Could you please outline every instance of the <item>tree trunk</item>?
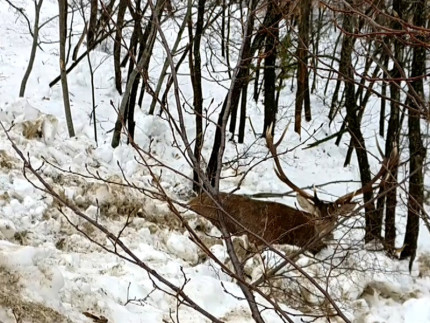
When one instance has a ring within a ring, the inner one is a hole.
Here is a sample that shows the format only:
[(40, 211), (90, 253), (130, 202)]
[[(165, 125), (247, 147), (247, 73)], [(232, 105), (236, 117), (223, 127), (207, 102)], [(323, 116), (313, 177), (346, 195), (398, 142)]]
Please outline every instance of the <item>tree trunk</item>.
[[(339, 104), (342, 100), (338, 100), (338, 95), (343, 77), (347, 72), (346, 70), (348, 65), (348, 60), (350, 60), (350, 56), (355, 43), (355, 37), (350, 36), (346, 39), (344, 34), (343, 38), (340, 57), (339, 70), (338, 75), (339, 75), (332, 98), (331, 107), (330, 106), (329, 116), (330, 122), (333, 121), (339, 109)], [(347, 33), (353, 33), (353, 17), (345, 14), (342, 27)], [(335, 51), (337, 47), (338, 42), (336, 40)], [(327, 89), (328, 81), (324, 92), (326, 93)], [(331, 71), (333, 63), (332, 61), (330, 68)], [(329, 74), (329, 80), (332, 78)]]
[[(146, 43), (147, 38), (143, 39), (141, 32), (140, 20), (136, 18), (134, 24), (134, 28), (130, 42), (130, 46), (129, 51), (125, 57), (133, 56), (133, 59), (130, 59), (127, 79), (129, 79), (133, 72), (135, 65), (135, 59), (140, 60), (147, 44)], [(127, 104), (124, 114), (124, 123), (127, 123), (129, 137), (126, 142), (129, 144), (130, 138), (134, 139), (134, 132), (135, 126), (134, 117), (134, 113), (137, 95), (141, 74), (139, 73), (134, 80), (130, 95)], [(139, 54), (137, 55), (138, 52), (137, 47), (140, 39), (140, 45)]]
[(244, 143), (245, 129), (246, 120), (247, 92), (249, 76), (249, 71), (248, 69), (246, 76), (247, 81), (245, 81), (245, 83), (242, 88), (241, 95), (241, 110), (239, 126), (238, 139), (238, 143)]
[[(200, 164), (201, 155), (201, 151), (203, 143), (203, 126), (202, 122), (203, 106), (202, 82), (201, 67), (200, 45), (203, 32), (203, 28), (205, 7), (206, 0), (198, 0), (198, 6), (196, 28), (193, 43), (193, 51), (190, 50), (190, 57), (192, 52), (194, 53), (194, 63), (190, 61), (191, 78), (194, 95), (193, 105), (194, 103), (194, 110), (196, 126), (194, 155), (198, 164)], [(194, 169), (193, 174), (193, 189), (195, 192), (199, 192), (201, 188), (198, 172)], [(190, 42), (192, 39), (192, 35), (190, 32)], [(190, 24), (192, 22), (190, 16)], [(191, 27), (190, 30), (192, 32)]]
[[(345, 103), (347, 114), (346, 118), (347, 128), (351, 136), (352, 142), (355, 149), (360, 170), (360, 174), (362, 185), (365, 186), (371, 179), (370, 167), (364, 138), (360, 128), (360, 124), (357, 112), (357, 108), (354, 81), (354, 70), (351, 59), (354, 45), (354, 37), (348, 34), (344, 34), (341, 55), (341, 64), (343, 64), (344, 72), (343, 78), (345, 86)], [(365, 242), (367, 243), (376, 238), (379, 238), (382, 230), (382, 218), (377, 217), (375, 206), (373, 202), (373, 192), (370, 191), (363, 194), (365, 209)], [(352, 32), (355, 24), (355, 18), (349, 15), (345, 15), (343, 25), (346, 32)]]
[(120, 0), (118, 11), (116, 26), (117, 30), (116, 31), (114, 43), (114, 53), (113, 51), (114, 62), (115, 82), (116, 88), (119, 94), (122, 94), (122, 86), (121, 65), (120, 67), (121, 62), (121, 58), (122, 36), (122, 30), (124, 21), (124, 17), (127, 7), (127, 0)]
[[(136, 66), (133, 70), (128, 79), (125, 91), (122, 98), (120, 107), (118, 112), (118, 116), (115, 125), (111, 146), (115, 148), (119, 145), (120, 137), (123, 124), (126, 121), (125, 117), (130, 104), (129, 100), (134, 92), (135, 82), (138, 82), (139, 75), (142, 75), (144, 85), (146, 81), (146, 76), (157, 31), (157, 27), (154, 23), (154, 15), (160, 15), (162, 11), (162, 5), (160, 4), (165, 2), (161, 0), (156, 3), (155, 9), (156, 11), (152, 13), (150, 21), (147, 26), (143, 37), (140, 49), (139, 58)], [(136, 95), (133, 98), (135, 104)]]
[(27, 82), (32, 70), (35, 59), (38, 44), (39, 26), (40, 11), (43, 1), (44, 0), (39, 0), (38, 4), (35, 1), (35, 18), (33, 30), (34, 31), (33, 35), (33, 39), (31, 51), (29, 60), (27, 68), (22, 80), (20, 88), (19, 97), (23, 97), (25, 93), (25, 90)]
[[(364, 186), (371, 181), (370, 165), (369, 164), (365, 142), (364, 138), (361, 131), (359, 119), (357, 114), (354, 90), (354, 84), (350, 81), (345, 83), (345, 103), (347, 111), (347, 115), (346, 117), (348, 126), (348, 130), (351, 136), (353, 145), (355, 149), (360, 170), (360, 174), (362, 185)], [(382, 227), (382, 218), (377, 217), (375, 206), (373, 202), (373, 191), (368, 191), (363, 194), (365, 207), (365, 242), (367, 243), (376, 238), (380, 238)], [(353, 77), (352, 72), (352, 66), (350, 66), (351, 73), (349, 75)]]
[[(394, 57), (395, 63), (390, 74), (392, 79), (390, 85), (390, 117), (387, 132), (387, 137), (385, 151), (387, 157), (390, 156), (394, 148), (399, 149), (400, 132), (401, 128), (400, 117), (400, 94), (401, 82), (399, 81), (403, 67), (403, 56), (404, 46), (401, 40), (394, 39)], [(394, 251), (395, 247), (396, 231), (396, 220), (397, 190), (397, 180), (398, 170), (397, 166), (391, 170), (391, 174), (386, 183), (385, 188), (387, 191), (385, 209), (385, 248), (390, 252)], [(403, 16), (403, 0), (399, 0), (393, 3), (393, 8), (398, 14), (401, 20)], [(393, 24), (393, 28), (399, 30), (403, 28), (397, 20)], [(384, 65), (388, 67), (388, 55), (383, 55), (387, 57), (384, 61)]]
[[(385, 123), (386, 99), (386, 90), (387, 86), (386, 82), (382, 82), (381, 89), (381, 101), (380, 116), (379, 131), (379, 135), (382, 137), (386, 136), (385, 135)], [(389, 56), (388, 55), (384, 53), (381, 58), (382, 58), (383, 64), (383, 79), (385, 80), (389, 79), (386, 71), (388, 71)]]
[(300, 136), (301, 130), (301, 115), (304, 106), (306, 122), (311, 120), (310, 95), (309, 90), (308, 69), (307, 65), (308, 59), (309, 37), (309, 23), (311, 8), (311, 0), (302, 0), (300, 3), (300, 7), (299, 36), (297, 55), (298, 62), (297, 79), (297, 86), (295, 110), (295, 124), (294, 129)]
[(254, 12), (257, 1), (251, 1), (246, 27), (245, 35), (240, 54), (238, 58), (237, 74), (234, 78), (228, 94), (224, 101), (221, 111), (218, 118), (215, 136), (211, 154), (207, 168), (207, 176), (213, 186), (216, 180), (215, 176), (219, 167), (219, 159), (223, 156), (219, 156), (222, 149), (222, 132), (224, 128), (224, 117), (226, 112), (229, 112), (232, 106), (237, 106), (240, 96), (240, 92), (243, 87), (243, 83), (247, 80), (246, 76), (251, 62), (252, 54), (251, 40), (254, 23)]
[[(409, 133), (408, 131), (410, 159), (409, 168), (410, 172), (409, 185), (408, 208), (408, 214), (404, 245), (405, 246), (401, 254), (401, 258), (411, 257), (409, 269), (410, 271), (416, 253), (419, 230), (419, 219), (423, 209), (424, 196), (423, 187), (423, 163), (426, 155), (426, 151), (422, 141), (420, 123), (421, 112), (424, 110), (423, 101), (424, 96), (423, 83), (423, 79), (426, 73), (426, 66), (425, 62), (426, 56), (426, 50), (424, 46), (420, 44), (413, 49), (413, 57), (411, 73), (412, 82), (411, 83), (413, 89), (419, 98), (414, 97), (413, 99), (408, 98), (408, 121)], [(418, 0), (413, 3), (414, 25), (418, 27), (424, 27), (426, 14), (426, 0)], [(424, 42), (423, 36), (416, 37)]]
[(61, 82), (63, 94), (63, 100), (66, 118), (66, 121), (68, 129), (69, 137), (74, 137), (75, 135), (70, 107), (70, 103), (68, 87), (67, 78), (65, 58), (66, 54), (65, 49), (66, 42), (67, 22), (67, 13), (68, 7), (67, 0), (58, 0), (59, 6), (59, 23), (60, 45), (60, 68)]
[[(385, 199), (386, 200), (385, 207), (386, 210), (385, 215), (385, 248), (391, 252), (395, 249), (396, 228), (395, 223), (397, 199), (397, 178), (398, 170), (396, 166), (390, 170), (391, 174), (386, 182), (384, 188), (387, 192)], [(392, 151), (399, 148), (400, 123), (399, 114), (399, 106), (400, 94), (399, 90), (400, 82), (393, 82), (390, 87), (391, 97), (391, 106), (390, 117), (388, 126), (385, 153), (387, 158), (391, 155)], [(393, 75), (400, 75), (399, 70), (395, 68)], [(381, 204), (378, 199), (379, 208)], [(379, 210), (380, 213), (383, 210)]]
[(95, 40), (97, 36), (97, 20), (98, 4), (98, 0), (91, 0), (90, 7), (90, 15), (88, 28), (87, 33), (87, 47), (92, 47), (94, 44)]
[[(277, 109), (276, 100), (276, 68), (277, 48), (279, 29), (279, 23), (277, 20), (271, 27), (267, 36), (266, 39), (264, 67), (264, 117), (263, 136), (265, 136), (268, 128), (272, 125), (272, 136), (274, 133)], [(277, 9), (271, 0), (268, 7), (268, 10), (277, 10)]]

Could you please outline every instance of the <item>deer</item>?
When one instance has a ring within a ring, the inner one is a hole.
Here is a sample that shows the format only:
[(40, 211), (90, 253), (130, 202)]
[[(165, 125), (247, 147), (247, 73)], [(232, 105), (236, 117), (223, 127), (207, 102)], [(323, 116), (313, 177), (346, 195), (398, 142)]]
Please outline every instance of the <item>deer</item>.
[(285, 175), (277, 153), (277, 148), (283, 139), (286, 130), (275, 145), (269, 128), (266, 134), (266, 142), (275, 164), (275, 172), (278, 178), (295, 192), (297, 201), (301, 209), (276, 202), (253, 199), (243, 195), (220, 192), (216, 197), (204, 192), (193, 198), (188, 204), (191, 210), (207, 219), (217, 228), (221, 228), (221, 221), (224, 221), (224, 226), (231, 235), (236, 236), (246, 234), (250, 242), (257, 246), (265, 246), (275, 244), (286, 244), (296, 246), (315, 254), (327, 246), (323, 238), (330, 234), (335, 228), (340, 216), (347, 217), (351, 215), (359, 202), (352, 200), (359, 195), (374, 189), (373, 185), (381, 178), (381, 184), (395, 158), (385, 159), (380, 170), (369, 183), (354, 191), (346, 194), (331, 202), (320, 200), (315, 189), (313, 195), (298, 187)]

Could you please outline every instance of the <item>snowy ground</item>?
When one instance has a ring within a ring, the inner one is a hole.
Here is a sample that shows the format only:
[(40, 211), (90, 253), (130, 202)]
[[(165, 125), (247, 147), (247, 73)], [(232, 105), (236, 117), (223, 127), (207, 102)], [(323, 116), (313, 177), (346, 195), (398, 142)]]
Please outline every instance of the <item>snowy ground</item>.
[[(141, 194), (137, 191), (86, 179), (67, 170), (87, 175), (86, 167), (99, 173), (102, 178), (122, 183), (121, 166), (127, 178), (140, 187), (151, 188), (152, 179), (145, 168), (134, 159), (135, 150), (124, 144), (113, 151), (110, 146), (111, 132), (116, 116), (109, 102), (119, 102), (110, 68), (110, 54), (100, 51), (93, 54), (94, 66), (100, 64), (95, 74), (99, 144), (95, 144), (90, 118), (91, 100), (88, 66), (84, 61), (69, 76), (73, 118), (77, 137), (69, 139), (66, 130), (60, 85), (49, 88), (48, 84), (58, 73), (58, 44), (43, 44), (43, 52), (39, 50), (24, 99), (18, 99), (19, 86), (27, 63), (31, 41), (25, 22), (2, 1), (0, 5), (0, 28), (3, 32), (0, 44), (0, 119), (8, 128), (13, 120), (16, 125), (9, 133), (21, 151), (29, 155), (35, 168), (42, 166), (41, 173), (61, 195), (71, 200), (83, 211), (117, 234), (123, 228), (128, 214), (133, 214), (132, 222), (121, 235), (124, 243), (143, 261), (177, 286), (184, 286), (185, 293), (206, 310), (222, 320), (233, 322), (250, 322), (251, 318), (246, 303), (233, 296), (241, 296), (238, 286), (214, 264), (205, 258), (164, 205)], [(205, 322), (205, 318), (189, 308), (177, 305), (177, 300), (154, 288), (153, 282), (144, 270), (102, 250), (75, 230), (67, 221), (77, 222), (83, 231), (104, 246), (111, 246), (106, 237), (63, 208), (67, 218), (58, 211), (58, 203), (27, 181), (22, 172), (22, 164), (4, 133), (0, 133), (0, 322), (87, 322), (92, 322), (82, 313), (87, 312), (99, 317), (103, 316), (111, 322), (162, 322), (166, 321)], [(383, 254), (361, 251), (349, 255), (346, 266), (358, 269), (354, 271), (338, 269), (339, 275), (329, 281), (329, 288), (351, 320), (359, 322), (430, 322), (430, 240), (428, 232), (422, 227), (419, 245), (419, 252), (411, 276), (408, 272), (408, 263), (391, 260)], [(296, 149), (284, 158), (285, 168), (293, 180), (304, 186), (335, 180), (358, 179), (358, 169), (354, 164), (345, 170), (342, 166), (345, 150), (328, 143), (311, 150)], [(167, 122), (138, 110), (136, 142), (146, 150), (151, 142), (151, 152), (175, 170), (191, 175), (190, 169), (179, 153), (171, 144), (172, 137)], [(288, 190), (277, 182), (271, 162), (259, 164), (246, 178), (241, 187), (242, 193), (281, 192)], [(191, 184), (173, 173), (163, 170), (160, 182), (173, 198), (186, 200)], [(56, 40), (57, 26), (55, 21), (41, 29), (42, 41)], [(206, 98), (214, 98), (216, 106), (224, 97), (221, 87), (204, 86)], [(339, 196), (354, 188), (356, 184), (332, 185), (323, 191)], [(57, 1), (45, 0), (42, 10), (42, 21), (55, 14)], [(235, 149), (246, 152), (254, 137), (250, 129), (247, 135), (248, 145), (235, 147), (230, 143), (226, 154), (234, 157)], [(35, 124), (39, 125), (43, 137), (24, 137), (25, 128)], [(265, 154), (264, 142), (257, 141), (249, 150), (250, 157)], [(325, 121), (325, 115), (316, 113), (312, 123), (306, 125), (310, 133)], [(192, 214), (186, 214), (192, 226), (211, 226)], [(226, 258), (224, 248), (216, 243), (211, 250), (222, 259)], [(366, 117), (368, 127), (378, 127), (371, 122), (378, 111), (376, 106)], [(298, 144), (301, 139), (291, 133), (284, 148)], [(232, 178), (223, 183), (224, 190), (234, 188), (240, 179)], [(31, 2), (21, 0), (16, 5), (24, 6), (31, 18), (33, 10)], [(273, 312), (265, 311), (263, 315), (267, 322), (280, 321)], [(262, 112), (250, 102), (250, 113), (257, 116)], [(182, 78), (184, 91), (189, 94), (189, 78)], [(308, 270), (316, 274), (326, 268), (316, 265)], [(290, 116), (284, 115), (277, 133), (285, 126)], [(155, 56), (152, 64), (155, 71), (162, 60)], [(61, 171), (43, 163), (44, 159), (66, 171)], [(316, 136), (335, 131), (324, 127)], [(323, 251), (321, 257), (329, 256), (331, 248)], [(280, 102), (286, 105), (292, 101), (285, 97)], [(378, 162), (372, 159), (373, 170), (377, 170)], [(250, 273), (257, 275), (259, 268), (251, 268)], [(314, 106), (318, 106), (318, 100), (314, 97)], [(305, 257), (299, 261), (310, 261)]]

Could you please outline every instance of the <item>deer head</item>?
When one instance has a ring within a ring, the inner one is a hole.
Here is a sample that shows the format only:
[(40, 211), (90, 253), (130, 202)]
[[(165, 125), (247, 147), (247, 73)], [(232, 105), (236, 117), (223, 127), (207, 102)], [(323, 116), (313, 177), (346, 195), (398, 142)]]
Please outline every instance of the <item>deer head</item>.
[[(375, 175), (371, 181), (361, 188), (340, 197), (333, 202), (328, 202), (320, 200), (317, 195), (316, 189), (314, 187), (314, 195), (312, 196), (291, 182), (284, 172), (278, 157), (277, 148), (282, 141), (287, 129), (286, 128), (278, 142), (274, 145), (272, 134), (272, 125), (267, 129), (266, 136), (266, 143), (273, 158), (275, 163), (275, 172), (280, 180), (289, 186), (297, 195), (297, 200), (299, 204), (303, 209), (312, 214), (317, 218), (328, 217), (338, 215), (346, 215), (351, 213), (357, 205), (357, 202), (351, 201), (356, 197), (367, 192), (374, 190), (373, 184), (389, 172), (387, 171), (392, 168), (398, 161), (398, 154), (397, 149), (393, 149), (393, 154), (389, 159), (385, 159), (379, 172)], [(383, 154), (377, 141), (377, 147), (382, 157)]]
[(315, 188), (313, 196), (290, 181), (283, 170), (277, 154), (277, 148), (285, 135), (286, 131), (275, 145), (269, 128), (266, 135), (266, 142), (275, 163), (275, 171), (279, 179), (286, 184), (296, 192), (298, 203), (302, 210), (279, 203), (252, 199), (242, 195), (219, 193), (216, 197), (203, 193), (189, 201), (190, 209), (210, 220), (215, 226), (220, 227), (220, 221), (224, 221), (225, 228), (233, 235), (248, 234), (249, 240), (259, 245), (276, 243), (281, 244), (290, 244), (305, 248), (316, 253), (326, 245), (320, 239), (334, 229), (339, 216), (349, 216), (358, 203), (352, 200), (357, 196), (371, 190), (376, 181), (385, 175), (390, 165), (386, 159), (380, 170), (370, 182), (361, 188), (345, 195), (332, 202), (323, 201), (318, 198)]

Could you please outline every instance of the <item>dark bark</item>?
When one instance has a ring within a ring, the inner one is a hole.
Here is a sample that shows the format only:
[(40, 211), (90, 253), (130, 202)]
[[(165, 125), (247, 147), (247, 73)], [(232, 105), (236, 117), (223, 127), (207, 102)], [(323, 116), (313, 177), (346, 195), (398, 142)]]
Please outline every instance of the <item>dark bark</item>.
[(72, 117), (71, 112), (69, 95), (67, 78), (65, 56), (66, 39), (67, 25), (67, 15), (68, 5), (67, 0), (59, 0), (59, 23), (60, 45), (60, 69), (61, 81), (63, 96), (63, 100), (67, 125), (68, 129), (69, 137), (74, 137), (75, 135)]
[[(256, 51), (259, 51), (259, 57), (261, 57), (263, 53), (260, 49), (264, 47), (264, 42), (267, 36), (267, 30), (270, 30), (271, 26), (279, 22), (282, 18), (282, 14), (283, 10), (281, 7), (276, 10), (267, 10), (265, 17), (256, 34), (252, 42), (250, 52), (251, 57)], [(261, 58), (258, 58), (256, 66), (256, 72), (254, 84), (254, 99), (257, 103), (259, 94), (258, 87), (259, 80), (260, 74), (261, 62)], [(251, 10), (255, 10), (255, 7), (250, 9)], [(285, 5), (289, 5), (286, 2)]]
[[(347, 111), (347, 120), (348, 130), (351, 136), (353, 145), (355, 150), (360, 170), (360, 174), (362, 185), (364, 186), (371, 181), (370, 165), (369, 164), (364, 138), (361, 131), (359, 120), (356, 109), (354, 90), (354, 84), (351, 82), (346, 82), (345, 87), (345, 103)], [(380, 237), (382, 228), (382, 218), (378, 217), (375, 211), (375, 206), (373, 202), (373, 191), (367, 191), (363, 195), (365, 206), (365, 243), (369, 242), (374, 239)]]
[[(149, 32), (142, 35), (141, 30), (141, 16), (139, 15), (133, 14), (135, 23), (131, 41), (130, 42), (131, 47), (130, 47), (128, 55), (133, 55), (133, 59), (131, 59), (129, 65), (128, 80), (132, 74), (135, 64), (134, 60), (136, 56), (137, 50), (137, 45), (140, 40), (139, 53), (138, 60), (140, 60), (145, 51), (147, 46), (152, 51), (153, 42), (148, 44)], [(125, 122), (126, 120), (129, 137), (126, 142), (129, 143), (130, 139), (134, 139), (134, 133), (135, 127), (134, 114), (136, 103), (137, 96), (140, 80), (142, 78), (142, 74), (148, 68), (144, 66), (142, 68), (142, 73), (138, 74), (135, 79), (130, 94), (125, 112), (124, 118)]]
[(126, 120), (128, 133), (129, 137), (127, 139), (127, 143), (130, 143), (130, 138), (134, 140), (134, 131), (135, 127), (134, 114), (138, 89), (140, 77), (139, 76), (134, 80), (131, 92), (129, 98), (124, 118)]
[[(325, 16), (325, 13), (326, 9), (321, 6), (318, 6), (318, 16), (316, 26), (316, 28), (314, 28), (313, 24), (310, 24), (311, 28), (311, 33), (312, 37), (311, 39), (313, 54), (312, 61), (312, 65), (315, 70), (315, 72), (318, 68), (318, 62), (319, 64), (318, 55), (319, 47), (321, 35), (321, 31), (323, 26), (323, 20)], [(316, 89), (317, 83), (317, 73), (313, 73), (313, 78), (311, 90), (311, 93), (314, 93)], [(313, 20), (312, 15), (312, 10), (311, 13), (311, 21)]]
[[(147, 73), (152, 51), (157, 33), (157, 28), (154, 23), (155, 17), (160, 16), (162, 12), (162, 0), (156, 2), (155, 12), (153, 12), (143, 35), (139, 53), (139, 57), (136, 66), (132, 71), (128, 78), (126, 89), (123, 96), (115, 125), (111, 146), (115, 149), (119, 144), (122, 126), (128, 119), (130, 122), (130, 111), (134, 111), (134, 106), (136, 102), (136, 98), (137, 86), (139, 82), (139, 78), (142, 77), (144, 87), (147, 80)], [(130, 123), (134, 126), (134, 120)], [(131, 96), (133, 100), (130, 100)]]
[[(329, 118), (331, 122), (334, 119), (338, 111), (339, 103), (338, 94), (342, 80), (347, 73), (348, 65), (348, 61), (350, 61), (352, 52), (356, 39), (353, 37), (345, 34), (343, 37), (339, 67), (339, 71), (338, 73), (339, 77), (336, 83), (335, 89), (333, 95), (331, 106), (329, 113)], [(343, 29), (348, 33), (352, 33), (354, 28), (353, 27), (353, 21), (354, 17), (349, 15), (345, 15), (343, 22)]]
[(228, 11), (227, 18), (227, 24), (226, 43), (225, 55), (227, 68), (228, 75), (230, 80), (232, 79), (232, 71), (230, 61), (230, 44), (231, 24), (231, 17), (232, 15), (230, 6), (227, 6)]
[(88, 47), (92, 47), (97, 36), (97, 22), (98, 4), (98, 0), (91, 0), (90, 7), (90, 15), (87, 33), (87, 41)]
[[(360, 170), (360, 174), (362, 185), (364, 186), (371, 181), (370, 165), (369, 164), (365, 142), (360, 126), (357, 107), (354, 80), (354, 69), (352, 63), (352, 55), (354, 43), (354, 37), (344, 33), (341, 54), (341, 64), (343, 64), (344, 74), (341, 74), (345, 85), (345, 105), (347, 113), (346, 118), (347, 128), (351, 136), (352, 141), (356, 154)], [(368, 191), (363, 194), (365, 209), (365, 243), (369, 242), (374, 239), (380, 237), (382, 228), (382, 218), (377, 216), (373, 199), (373, 191)], [(345, 14), (344, 19), (343, 26), (348, 33), (353, 31), (355, 23), (355, 17)]]
[[(136, 58), (135, 53), (136, 53), (138, 44), (142, 41), (140, 36), (142, 36), (140, 23), (141, 23), (140, 19), (136, 20), (135, 21), (134, 26), (132, 34), (130, 38), (130, 42), (129, 44), (128, 51), (124, 57), (124, 58), (120, 64), (121, 69), (122, 68), (126, 67), (131, 55), (131, 52)], [(133, 59), (130, 60), (133, 61)]]
[(222, 57), (226, 57), (226, 47), (225, 42), (226, 44), (225, 35), (225, 30), (226, 12), (226, 6), (227, 8), (226, 0), (222, 0), (222, 9), (221, 28), (221, 53)]
[[(385, 196), (381, 194), (378, 200), (378, 212), (381, 217), (385, 206), (385, 248), (390, 252), (394, 251), (395, 246), (396, 230), (395, 221), (396, 215), (397, 193), (397, 178), (398, 170), (396, 164), (390, 171), (390, 175), (386, 181), (384, 186), (380, 188), (380, 193), (387, 192)], [(399, 109), (400, 92), (399, 90), (400, 82), (391, 80), (390, 89), (390, 116), (388, 125), (385, 151), (386, 157), (390, 156), (394, 148), (398, 149), (399, 145), (400, 126)], [(390, 75), (395, 79), (400, 75), (399, 70), (395, 67)]]
[(99, 1), (101, 5), (101, 13), (100, 17), (97, 22), (97, 25), (96, 30), (97, 30), (99, 34), (97, 36), (94, 40), (97, 41), (97, 37), (98, 38), (102, 36), (105, 36), (105, 33), (111, 34), (112, 33), (112, 29), (110, 24), (108, 23), (111, 21), (114, 8), (115, 4), (117, 0), (111, 0), (106, 6), (104, 3)]
[[(278, 110), (276, 103), (276, 67), (277, 49), (279, 30), (279, 21), (275, 21), (269, 30), (266, 39), (266, 44), (265, 48), (266, 50), (264, 64), (264, 115), (263, 136), (265, 136), (267, 130), (272, 124), (272, 135), (274, 135), (275, 124), (276, 120), (276, 114)], [(278, 10), (271, 0), (268, 6), (268, 10), (276, 12)]]
[(258, 54), (258, 57), (255, 68), (254, 87), (254, 89), (253, 98), (256, 103), (258, 102), (259, 94), (259, 89), (260, 75), (261, 63), (260, 54)]
[(122, 30), (124, 22), (124, 18), (127, 7), (127, 0), (120, 0), (117, 17), (116, 28), (117, 28), (114, 41), (114, 49), (113, 53), (114, 61), (115, 83), (117, 91), (122, 95), (122, 88), (121, 63), (121, 58), (122, 36)]
[[(230, 122), (229, 126), (230, 138), (231, 141), (234, 141), (235, 131), (236, 130), (237, 118), (239, 102), (239, 100), (237, 100), (237, 104), (236, 105), (231, 107), (230, 116)], [(243, 89), (239, 90), (242, 91), (242, 90)]]
[[(385, 133), (385, 124), (386, 98), (385, 100), (386, 94), (386, 90), (387, 86), (386, 82), (382, 82), (381, 89), (381, 101), (379, 131), (379, 135), (383, 137), (384, 137)], [(386, 71), (388, 70), (389, 56), (385, 54), (382, 55), (383, 67), (383, 79), (385, 80), (389, 79)]]
[[(257, 1), (251, 1), (250, 13), (246, 28), (246, 36), (243, 41), (243, 49), (239, 58), (240, 65), (235, 79), (231, 89), (230, 103), (228, 100), (228, 94), (224, 101), (221, 111), (218, 118), (215, 136), (211, 154), (207, 168), (207, 176), (212, 185), (215, 183), (215, 177), (218, 167), (221, 167), (218, 162), (218, 157), (221, 145), (223, 122), (223, 117), (226, 111), (226, 109), (237, 105), (240, 97), (240, 93), (247, 78), (246, 77), (249, 66), (251, 62), (252, 54), (251, 40), (254, 23), (254, 16), (253, 12)], [(228, 103), (230, 106), (226, 107)]]
[[(191, 32), (189, 36), (193, 44), (193, 51), (189, 52), (194, 54), (194, 62), (190, 60), (191, 79), (193, 88), (194, 96), (193, 105), (194, 103), (194, 110), (196, 127), (195, 140), (194, 155), (198, 164), (200, 164), (201, 156), (201, 151), (203, 143), (203, 125), (202, 121), (203, 107), (202, 81), (200, 48), (203, 29), (205, 6), (206, 0), (198, 0), (198, 6), (196, 27), (194, 39), (193, 41)], [(199, 192), (201, 188), (198, 172), (194, 169), (193, 176), (193, 189), (195, 192)], [(189, 30), (192, 32), (191, 27)], [(190, 17), (190, 23), (191, 21), (191, 15)]]
[[(409, 257), (411, 258), (409, 269), (410, 271), (416, 254), (419, 229), (419, 220), (422, 213), (424, 200), (423, 181), (423, 164), (426, 154), (426, 150), (423, 145), (421, 133), (420, 120), (421, 112), (426, 108), (420, 105), (420, 101), (408, 99), (408, 124), (409, 150), (410, 156), (409, 169), (410, 173), (409, 184), (408, 207), (408, 216), (404, 244), (404, 248), (401, 254), (402, 259)], [(423, 79), (426, 73), (426, 66), (425, 62), (426, 56), (426, 49), (422, 46), (418, 46), (413, 49), (413, 58), (412, 63), (411, 76), (414, 80), (411, 83), (413, 89), (420, 98), (424, 99)], [(425, 27), (426, 7), (426, 0), (418, 0), (413, 3), (414, 24), (418, 27)], [(419, 36), (423, 42), (422, 36)]]
[[(246, 118), (247, 95), (248, 81), (243, 85), (243, 87), (241, 93), (241, 110), (239, 126), (238, 137), (238, 143), (244, 143), (245, 130)], [(247, 80), (249, 77), (249, 69), (246, 76)]]
[[(230, 118), (229, 131), (231, 135), (231, 140), (234, 140), (235, 133), (237, 120), (238, 106), (239, 102), (239, 98), (237, 98), (237, 100), (234, 105), (231, 105), (230, 110)], [(231, 79), (232, 78), (230, 64), (230, 56), (229, 52), (230, 36), (230, 22), (231, 24), (230, 6), (228, 7), (229, 13), (229, 14), (227, 18), (227, 28), (226, 51), (226, 61), (228, 70), (229, 78)], [(248, 65), (245, 71), (243, 71), (243, 76), (240, 76), (244, 78), (242, 85), (242, 88), (238, 89), (238, 95), (240, 95), (240, 93), (245, 85), (248, 81), (246, 78), (245, 74), (248, 74), (249, 67)], [(242, 8), (242, 6), (239, 7)]]
[[(393, 65), (393, 69), (390, 73), (392, 78), (390, 85), (390, 117), (387, 132), (387, 137), (385, 151), (387, 157), (390, 156), (394, 148), (398, 149), (399, 145), (401, 125), (400, 120), (400, 89), (401, 85), (399, 80), (401, 75), (401, 69), (403, 69), (403, 57), (404, 45), (400, 40), (394, 39), (394, 60), (398, 63)], [(390, 178), (389, 176), (384, 187), (387, 191), (385, 199), (385, 247), (389, 252), (393, 252), (395, 248), (396, 230), (396, 215), (397, 193), (397, 180), (398, 170), (397, 165), (391, 170)], [(394, 9), (400, 10), (400, 6), (402, 5), (402, 0), (398, 0), (394, 4)], [(400, 23), (394, 21), (393, 28), (396, 29), (402, 29)], [(388, 67), (388, 54), (387, 57), (384, 61), (384, 65)], [(380, 212), (383, 210), (377, 210)]]
[[(352, 156), (354, 149), (354, 140), (352, 136), (350, 140), (350, 141), (343, 166), (346, 167), (350, 164)], [(361, 127), (361, 123), (362, 119), (365, 109), (363, 108), (362, 108), (357, 111), (356, 111), (354, 115), (357, 119), (357, 123), (358, 127)], [(338, 145), (340, 142), (339, 138), (343, 137), (342, 136), (342, 132), (340, 132), (338, 136), (338, 141), (339, 139)], [(345, 121), (345, 127), (346, 129), (347, 120), (346, 118)], [(358, 107), (355, 108), (358, 109)], [(341, 127), (342, 129), (344, 128), (342, 127)]]
[(33, 39), (30, 56), (27, 68), (23, 77), (20, 88), (19, 97), (23, 97), (24, 95), (27, 82), (32, 70), (34, 63), (35, 60), (38, 43), (39, 37), (39, 24), (40, 12), (43, 1), (44, 0), (40, 0), (36, 3), (35, 1), (35, 18), (33, 30), (34, 31), (33, 36), (32, 34)]
[(295, 124), (294, 129), (299, 135), (301, 132), (301, 118), (302, 110), (304, 107), (306, 121), (310, 121), (311, 119), (310, 97), (309, 88), (309, 76), (307, 63), (308, 61), (309, 35), (309, 23), (311, 8), (311, 0), (302, 0), (300, 3), (300, 12), (301, 12), (299, 24), (299, 37), (297, 53), (298, 64), (297, 77), (297, 86), (295, 110)]
[[(356, 97), (356, 101), (359, 100), (359, 104), (357, 108), (359, 109), (358, 116), (358, 123), (361, 125), (362, 118), (368, 101), (372, 93), (373, 86), (375, 81), (372, 81), (368, 84), (366, 92), (364, 96), (362, 94), (364, 88), (365, 78), (363, 77), (360, 83), (361, 87), (357, 90)], [(354, 146), (351, 138), (344, 164), (344, 168), (350, 163), (352, 156)], [(371, 78), (374, 80), (376, 79), (380, 69), (379, 66), (376, 66), (372, 74)], [(338, 138), (341, 138), (341, 133)]]

